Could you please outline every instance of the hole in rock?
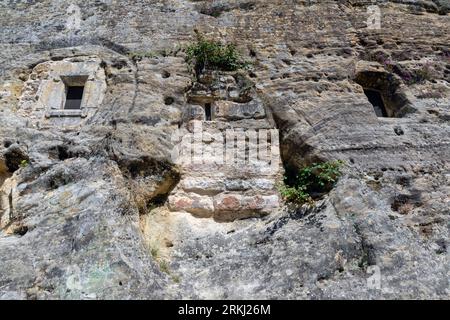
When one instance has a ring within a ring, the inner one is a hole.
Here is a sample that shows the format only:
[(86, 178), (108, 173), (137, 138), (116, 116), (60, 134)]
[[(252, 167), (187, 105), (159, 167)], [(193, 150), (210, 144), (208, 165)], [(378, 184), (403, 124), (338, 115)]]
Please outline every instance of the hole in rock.
[[(318, 199), (332, 190), (340, 175), (338, 172), (339, 168), (329, 162), (328, 163), (319, 161), (306, 166), (298, 167), (296, 165), (288, 164), (284, 165), (285, 172), (284, 183), (286, 186), (301, 189), (303, 193), (307, 194), (314, 199)], [(333, 166), (336, 169), (332, 169), (335, 172), (329, 171)], [(327, 176), (327, 178), (323, 177)]]
[(172, 241), (166, 239), (165, 242), (165, 246), (168, 248), (172, 248), (174, 245)]
[(396, 178), (396, 183), (404, 187), (406, 187), (410, 186), (411, 182), (411, 177), (405, 176), (400, 176)]
[(445, 239), (438, 239), (436, 242), (436, 243), (439, 247), (436, 251), (437, 254), (443, 254), (447, 252), (447, 244)]
[(391, 209), (403, 215), (406, 215), (410, 213), (416, 208), (421, 206), (422, 204), (421, 197), (419, 193), (411, 195), (400, 194), (395, 196), (391, 204)]
[(400, 81), (397, 79), (390, 73), (383, 71), (362, 71), (357, 74), (354, 81), (363, 87), (364, 92), (368, 100), (372, 104), (375, 114), (379, 117), (402, 117), (407, 113), (415, 111), (406, 97), (405, 93), (400, 88)]
[(58, 155), (59, 160), (63, 161), (69, 158), (70, 158), (70, 156), (68, 152), (68, 150), (66, 146), (59, 146), (57, 147)]
[(169, 78), (171, 74), (167, 71), (165, 70), (163, 70), (161, 74), (162, 78)]
[(127, 66), (127, 62), (122, 60), (116, 60), (118, 61), (114, 61), (114, 64), (113, 62), (112, 67), (117, 69), (120, 70)]
[(20, 225), (20, 227), (19, 225), (16, 229), (15, 228), (13, 233), (17, 235), (21, 236), (25, 235), (28, 231), (28, 227), (24, 225)]
[(170, 97), (166, 97), (164, 100), (165, 105), (170, 105), (174, 103), (174, 98)]
[(404, 135), (404, 132), (402, 128), (400, 127), (395, 127), (394, 130), (395, 134), (399, 136)]
[(16, 171), (22, 166), (28, 163), (30, 159), (29, 158), (21, 148), (17, 146), (11, 146), (4, 154), (5, 159), (5, 163), (10, 173), (14, 173)]
[(55, 172), (46, 179), (46, 186), (48, 191), (57, 189), (62, 186), (68, 185), (70, 183), (74, 180), (74, 177), (72, 173), (66, 172), (64, 170), (60, 170), (56, 172)]
[(164, 193), (166, 194), (159, 194), (157, 195), (149, 201), (149, 205), (152, 206), (156, 206), (156, 207), (164, 205), (164, 204), (167, 200), (168, 196), (168, 194)]
[(379, 91), (368, 89), (364, 89), (364, 92), (369, 101), (372, 105), (375, 112), (378, 117), (387, 117), (387, 114), (385, 106), (381, 95)]

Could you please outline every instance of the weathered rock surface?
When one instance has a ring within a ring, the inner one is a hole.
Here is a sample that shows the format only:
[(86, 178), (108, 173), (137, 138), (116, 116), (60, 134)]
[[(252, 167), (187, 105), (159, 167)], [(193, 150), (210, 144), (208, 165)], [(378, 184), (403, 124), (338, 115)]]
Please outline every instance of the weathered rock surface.
[[(5, 1), (0, 4), (0, 280), (0, 299), (63, 299), (276, 298), (301, 299), (348, 298), (449, 299), (450, 129), (450, 21), (448, 1), (376, 1), (381, 11), (381, 30), (367, 30), (368, 1), (145, 1), (118, 2)], [(217, 128), (277, 128), (280, 133), (281, 158), (286, 166), (298, 167), (316, 160), (345, 160), (345, 174), (333, 190), (312, 208), (290, 209), (279, 206), (274, 194), (277, 171), (262, 175), (198, 175), (172, 164), (173, 134), (186, 123), (186, 110), (192, 107), (193, 119), (204, 114), (194, 105), (205, 102), (207, 96), (219, 104)], [(227, 86), (213, 90), (207, 79), (196, 81), (185, 61), (183, 46), (195, 39), (194, 29), (211, 38), (235, 43), (252, 65), (237, 82), (226, 75), (219, 81)], [(94, 83), (85, 115), (46, 114), (55, 98), (44, 82), (58, 89), (58, 76), (73, 76), (78, 72)], [(363, 86), (380, 90), (392, 117), (378, 118), (363, 92)], [(242, 216), (227, 216), (225, 223), (211, 218), (214, 205), (225, 213), (269, 209), (264, 215), (235, 221)], [(198, 207), (195, 216), (181, 210), (170, 211), (169, 195), (179, 189), (194, 196), (178, 200), (180, 209)], [(380, 271), (381, 287), (367, 286), (370, 273)], [(249, 97), (242, 79), (251, 79), (254, 89)]]

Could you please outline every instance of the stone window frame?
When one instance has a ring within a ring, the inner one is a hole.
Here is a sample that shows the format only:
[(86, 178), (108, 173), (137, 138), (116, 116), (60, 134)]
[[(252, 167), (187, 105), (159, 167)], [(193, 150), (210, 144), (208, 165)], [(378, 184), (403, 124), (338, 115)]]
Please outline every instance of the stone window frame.
[[(90, 76), (85, 74), (74, 75), (59, 75), (60, 80), (64, 83), (64, 87), (65, 93), (62, 100), (60, 105), (60, 109), (52, 109), (48, 108), (45, 115), (46, 118), (57, 117), (79, 117), (83, 118), (87, 117), (86, 98), (85, 93), (87, 84), (89, 80)], [(67, 90), (69, 86), (83, 86), (84, 90), (83, 97), (81, 102), (80, 109), (64, 109), (65, 104), (66, 102)]]

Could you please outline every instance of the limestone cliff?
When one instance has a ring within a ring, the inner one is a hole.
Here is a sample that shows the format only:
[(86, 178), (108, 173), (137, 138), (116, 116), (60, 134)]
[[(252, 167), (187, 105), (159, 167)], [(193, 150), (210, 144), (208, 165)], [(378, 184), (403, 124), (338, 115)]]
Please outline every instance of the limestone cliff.
[[(0, 299), (212, 299), (274, 299), (449, 298), (449, 280), (450, 136), (450, 1), (404, 1), (199, 0), (61, 1), (0, 1)], [(205, 127), (207, 144), (222, 138), (212, 133), (234, 129), (252, 133), (243, 138), (252, 150), (252, 136), (263, 133), (279, 166), (257, 162), (228, 169), (215, 165), (180, 164), (174, 161), (175, 135), (189, 136), (198, 120)], [(310, 206), (293, 208), (284, 204), (276, 189), (286, 168), (298, 169), (316, 161), (343, 160), (343, 175), (333, 189)], [(199, 77), (186, 61), (186, 46), (195, 41), (196, 33), (219, 42), (233, 43), (251, 65), (246, 70), (206, 72)], [(370, 102), (375, 91), (385, 105), (377, 109)]]

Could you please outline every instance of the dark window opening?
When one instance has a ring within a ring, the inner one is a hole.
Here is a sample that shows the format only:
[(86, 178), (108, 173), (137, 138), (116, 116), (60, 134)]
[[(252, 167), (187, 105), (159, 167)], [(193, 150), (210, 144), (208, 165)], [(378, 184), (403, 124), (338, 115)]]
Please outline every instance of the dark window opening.
[(356, 74), (354, 81), (362, 87), (369, 102), (372, 104), (374, 111), (378, 117), (402, 117), (409, 113), (416, 112), (415, 108), (411, 104), (402, 88), (401, 80), (397, 77), (386, 71), (370, 71), (362, 71)]
[(84, 90), (84, 86), (69, 86), (67, 87), (66, 100), (64, 108), (65, 109), (70, 109), (72, 110), (81, 109), (81, 104), (83, 96)]
[(212, 114), (211, 105), (212, 104), (208, 103), (206, 104), (205, 105), (205, 120), (207, 121), (211, 121), (212, 119)]
[(379, 91), (368, 89), (364, 89), (364, 92), (367, 97), (369, 101), (372, 105), (375, 112), (378, 117), (388, 117), (384, 103), (381, 95)]

